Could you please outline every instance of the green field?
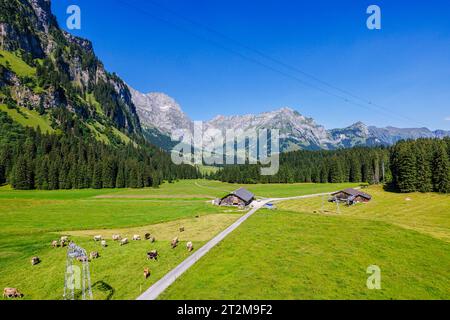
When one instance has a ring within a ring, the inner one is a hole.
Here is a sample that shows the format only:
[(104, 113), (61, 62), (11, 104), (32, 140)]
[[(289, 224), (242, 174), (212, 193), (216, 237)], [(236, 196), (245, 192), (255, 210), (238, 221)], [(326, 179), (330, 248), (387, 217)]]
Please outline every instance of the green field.
[[(448, 240), (450, 220), (450, 199), (449, 195), (425, 194), (394, 194), (385, 192), (379, 187), (372, 187), (366, 190), (375, 197), (373, 202), (349, 208), (341, 207), (341, 215), (335, 214), (335, 205), (325, 204), (323, 213), (318, 213), (322, 206), (322, 198), (286, 201), (278, 204), (279, 209), (274, 211), (263, 210), (258, 212), (175, 282), (160, 298), (165, 299), (450, 299), (450, 244)], [(371, 264), (381, 267), (381, 290), (369, 290), (366, 286), (367, 277), (366, 270)]]
[[(449, 205), (448, 196), (425, 194), (402, 195), (387, 193), (377, 187), (366, 189), (375, 196), (371, 204), (342, 209), (340, 216), (334, 213), (327, 203), (322, 214), (317, 211), (321, 209), (321, 198), (285, 201), (277, 204), (279, 209), (273, 211), (263, 210), (259, 211), (198, 262), (159, 298), (166, 299), (253, 299), (354, 298), (359, 299), (450, 298), (449, 280), (450, 246), (448, 239)], [(99, 251), (101, 257), (90, 262), (95, 299), (135, 299), (138, 295), (188, 256), (184, 243), (191, 241), (198, 248), (242, 215), (243, 211), (212, 206), (209, 201), (241, 186), (205, 180), (187, 180), (169, 184), (165, 183), (158, 189), (122, 189), (50, 191), (17, 191), (5, 186), (0, 189), (0, 287), (16, 287), (24, 293), (24, 299), (61, 299), (64, 279), (65, 249), (51, 249), (50, 242), (65, 234), (88, 251)], [(259, 197), (285, 197), (337, 190), (352, 184), (317, 184), (265, 185), (259, 184), (245, 186)], [(365, 286), (367, 265), (378, 264), (382, 271), (382, 290), (368, 290)], [(148, 231), (158, 239), (153, 245), (146, 241), (133, 241), (122, 247), (110, 239), (112, 234), (118, 233), (129, 238), (134, 234), (142, 235)], [(145, 253), (156, 248), (161, 255), (158, 261), (147, 261)], [(103, 248), (91, 238), (99, 233), (108, 240), (108, 248)], [(172, 250), (169, 243), (174, 236), (180, 236), (181, 246)], [(143, 279), (143, 267), (149, 267), (153, 273), (148, 280)], [(32, 256), (39, 256), (43, 261), (34, 267), (29, 264)], [(402, 210), (398, 197), (411, 198)], [(394, 215), (387, 210), (399, 203)], [(178, 232), (181, 225), (187, 230), (183, 233)], [(425, 207), (426, 201), (434, 204)]]
[[(85, 190), (55, 191), (16, 191), (4, 186), (0, 190), (0, 287), (18, 287), (25, 295), (24, 299), (61, 299), (64, 280), (65, 250), (49, 248), (51, 241), (57, 239), (62, 235), (70, 235), (72, 240), (89, 251), (98, 250), (101, 257), (91, 262), (92, 282), (97, 284), (94, 288), (95, 299), (135, 299), (144, 290), (187, 256), (185, 245), (186, 241), (193, 241), (197, 248), (238, 218), (243, 213), (211, 206), (208, 202), (216, 193), (204, 192), (202, 188), (195, 189), (192, 182), (184, 181), (179, 183), (165, 184), (159, 189)], [(123, 247), (109, 240), (112, 231), (131, 238), (135, 232), (142, 235), (148, 231), (158, 237), (154, 245), (144, 241), (134, 241)], [(90, 232), (103, 235), (109, 242), (108, 248), (101, 248), (99, 244), (94, 242)], [(157, 249), (161, 256), (159, 262), (147, 261), (145, 254), (152, 249)], [(179, 234), (181, 245), (175, 250), (170, 249), (170, 240)], [(40, 256), (42, 263), (32, 267), (29, 260), (33, 256)], [(145, 282), (142, 273), (144, 267), (150, 267), (152, 274)], [(184, 226), (186, 230), (184, 234), (179, 233), (179, 226)]]

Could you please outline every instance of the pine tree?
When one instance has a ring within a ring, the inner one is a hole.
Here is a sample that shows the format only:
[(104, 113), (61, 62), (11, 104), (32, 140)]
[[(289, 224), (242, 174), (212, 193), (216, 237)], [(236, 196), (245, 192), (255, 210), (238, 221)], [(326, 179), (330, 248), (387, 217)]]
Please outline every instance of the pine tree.
[(417, 183), (416, 189), (420, 192), (433, 192), (433, 185), (431, 168), (431, 164), (423, 147), (418, 146), (416, 151), (417, 177), (416, 181)]
[(412, 192), (416, 191), (417, 183), (417, 178), (416, 157), (412, 149), (409, 144), (409, 141), (404, 143), (400, 143), (396, 148), (396, 158), (395, 162), (396, 168), (395, 170), (396, 174), (396, 183), (399, 191), (405, 193)]
[(93, 173), (92, 182), (92, 188), (97, 189), (101, 189), (103, 185), (102, 180), (102, 164), (100, 163), (96, 163), (98, 164), (95, 164)]
[(119, 164), (116, 180), (116, 187), (119, 188), (125, 188), (125, 177), (124, 168), (122, 163)]
[(330, 175), (330, 179), (329, 179), (331, 183), (339, 183), (343, 182), (343, 175), (342, 166), (339, 159), (336, 157), (335, 157), (331, 160)]
[(49, 169), (48, 182), (49, 190), (55, 190), (59, 189), (59, 173), (60, 169), (59, 166), (59, 162), (58, 160), (54, 160), (50, 162)]
[(362, 180), (361, 164), (360, 164), (359, 160), (356, 156), (352, 156), (350, 166), (350, 182), (361, 182)]
[(450, 163), (447, 151), (442, 143), (438, 143), (437, 147), (435, 152), (433, 165), (434, 169), (433, 175), (434, 185), (434, 191), (442, 193), (450, 193)]
[(13, 188), (20, 190), (28, 190), (32, 188), (30, 184), (28, 172), (27, 163), (23, 156), (19, 156), (17, 159), (13, 169), (12, 184)]

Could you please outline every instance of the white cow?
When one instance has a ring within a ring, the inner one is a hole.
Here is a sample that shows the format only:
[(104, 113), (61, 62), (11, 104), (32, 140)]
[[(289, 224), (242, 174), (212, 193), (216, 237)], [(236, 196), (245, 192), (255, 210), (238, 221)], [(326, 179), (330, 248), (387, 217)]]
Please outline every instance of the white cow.
[(95, 236), (94, 237), (94, 241), (101, 241), (102, 240), (102, 236), (101, 235), (97, 235)]
[(107, 247), (107, 244), (105, 240), (102, 240), (101, 243), (102, 248), (103, 247)]
[(114, 234), (116, 235), (112, 235), (112, 237), (113, 241), (117, 241), (121, 240), (121, 236), (118, 234)]
[(121, 246), (128, 243), (128, 240), (129, 239), (125, 238), (120, 240), (120, 244)]
[(133, 240), (141, 240), (141, 239), (140, 235), (134, 235), (133, 238)]

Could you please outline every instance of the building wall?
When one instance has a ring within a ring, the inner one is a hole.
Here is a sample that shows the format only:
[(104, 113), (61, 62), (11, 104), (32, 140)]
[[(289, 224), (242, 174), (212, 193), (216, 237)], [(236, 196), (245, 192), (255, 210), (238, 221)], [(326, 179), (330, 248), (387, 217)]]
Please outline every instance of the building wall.
[(228, 205), (233, 206), (231, 205), (240, 206), (244, 206), (246, 205), (244, 201), (240, 199), (240, 198), (233, 195), (230, 195), (224, 198), (223, 198), (220, 204), (221, 205)]

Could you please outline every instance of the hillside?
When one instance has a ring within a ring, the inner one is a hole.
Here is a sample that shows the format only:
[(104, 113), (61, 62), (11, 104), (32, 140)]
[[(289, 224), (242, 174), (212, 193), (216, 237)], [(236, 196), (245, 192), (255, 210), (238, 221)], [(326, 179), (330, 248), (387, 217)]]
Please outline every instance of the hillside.
[[(76, 126), (82, 126), (89, 135), (100, 141), (107, 142), (120, 141), (126, 144), (129, 140), (123, 134), (130, 136), (141, 134), (140, 122), (128, 88), (119, 77), (106, 71), (102, 63), (95, 55), (92, 44), (87, 40), (75, 37), (60, 29), (51, 11), (49, 0), (0, 0), (0, 25), (6, 33), (0, 53), (0, 104), (7, 106), (9, 115), (36, 112), (53, 129), (60, 129), (66, 132), (71, 130)], [(34, 127), (45, 126), (46, 131), (51, 130), (40, 121), (27, 122), (13, 116), (20, 123)]]
[(158, 186), (162, 181), (183, 178), (195, 178), (199, 175), (195, 167), (188, 166), (176, 166), (171, 163), (170, 156), (144, 139), (139, 119), (128, 88), (118, 76), (106, 71), (102, 63), (95, 55), (91, 42), (71, 35), (60, 29), (51, 11), (49, 0), (0, 0), (0, 27), (5, 33), (0, 54), (0, 185), (7, 183), (18, 189), (44, 189), (113, 188)]

